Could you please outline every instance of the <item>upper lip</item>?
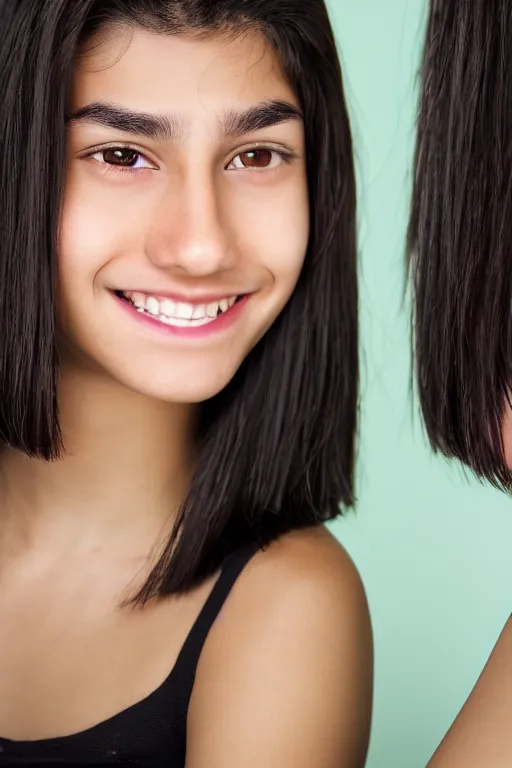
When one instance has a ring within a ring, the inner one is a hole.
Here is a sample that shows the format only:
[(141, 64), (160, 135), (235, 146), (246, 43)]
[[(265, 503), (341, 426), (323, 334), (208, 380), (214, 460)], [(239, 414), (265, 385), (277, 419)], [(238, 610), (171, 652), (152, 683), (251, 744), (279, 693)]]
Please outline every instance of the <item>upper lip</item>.
[(121, 292), (141, 293), (152, 296), (156, 298), (158, 297), (170, 299), (174, 301), (196, 305), (207, 304), (220, 301), (223, 299), (245, 295), (250, 292), (244, 291), (228, 290), (221, 292), (197, 294), (185, 294), (175, 291), (156, 290), (138, 287), (134, 288), (114, 289)]

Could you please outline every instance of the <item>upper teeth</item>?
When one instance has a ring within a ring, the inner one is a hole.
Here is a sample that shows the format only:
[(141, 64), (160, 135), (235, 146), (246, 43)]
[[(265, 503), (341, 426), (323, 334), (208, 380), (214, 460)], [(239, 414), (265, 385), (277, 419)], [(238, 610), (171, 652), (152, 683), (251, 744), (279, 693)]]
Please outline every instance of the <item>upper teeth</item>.
[(199, 320), (207, 318), (216, 318), (220, 312), (225, 312), (234, 305), (237, 297), (230, 297), (206, 304), (193, 304), (185, 302), (179, 302), (166, 298), (160, 298), (139, 292), (124, 291), (123, 295), (133, 303), (138, 308), (146, 311), (155, 316), (159, 316), (164, 315), (165, 317), (186, 320)]

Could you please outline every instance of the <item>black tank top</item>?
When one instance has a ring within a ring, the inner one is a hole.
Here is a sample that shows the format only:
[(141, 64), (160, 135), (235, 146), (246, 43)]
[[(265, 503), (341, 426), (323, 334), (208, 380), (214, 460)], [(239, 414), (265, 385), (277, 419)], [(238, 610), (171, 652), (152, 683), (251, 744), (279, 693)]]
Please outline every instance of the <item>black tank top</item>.
[(156, 690), (143, 700), (94, 727), (73, 735), (36, 741), (16, 741), (0, 738), (0, 766), (37, 766), (41, 768), (65, 768), (69, 766), (94, 767), (120, 764), (154, 768), (184, 768), (186, 751), (186, 729), (187, 713), (199, 657), (209, 631), (240, 573), (259, 548), (254, 545), (233, 552), (223, 563), (221, 573), (183, 645), (175, 665), (170, 674)]

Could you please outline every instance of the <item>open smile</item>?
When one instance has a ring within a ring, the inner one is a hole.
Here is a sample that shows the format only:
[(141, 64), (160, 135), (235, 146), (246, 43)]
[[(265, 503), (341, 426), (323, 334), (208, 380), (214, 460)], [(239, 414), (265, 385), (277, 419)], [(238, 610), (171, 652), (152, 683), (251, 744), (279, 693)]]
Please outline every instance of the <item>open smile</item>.
[(139, 291), (129, 291), (113, 290), (113, 294), (122, 305), (137, 319), (155, 328), (181, 336), (202, 336), (221, 331), (231, 325), (240, 314), (242, 307), (249, 298), (248, 294), (226, 297), (206, 303), (191, 303), (179, 300), (147, 294)]

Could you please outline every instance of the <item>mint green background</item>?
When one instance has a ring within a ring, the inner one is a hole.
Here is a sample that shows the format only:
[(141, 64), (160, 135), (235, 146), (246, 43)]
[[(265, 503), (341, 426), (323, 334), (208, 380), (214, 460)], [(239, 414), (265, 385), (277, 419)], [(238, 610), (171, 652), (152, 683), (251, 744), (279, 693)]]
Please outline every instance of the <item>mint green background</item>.
[(403, 302), (405, 232), (413, 148), (417, 74), (428, 0), (328, 0), (343, 63), (347, 96), (351, 111), (359, 180), (360, 220), (362, 343), (362, 412), (357, 513), (337, 522), (332, 528), (355, 560), (366, 586), (374, 626), (376, 663), (374, 718), (368, 768), (423, 768), (468, 695), (512, 609), (512, 500), (489, 487), (480, 485), (459, 467), (431, 454), (424, 438), (417, 402), (411, 390), (408, 311)]

